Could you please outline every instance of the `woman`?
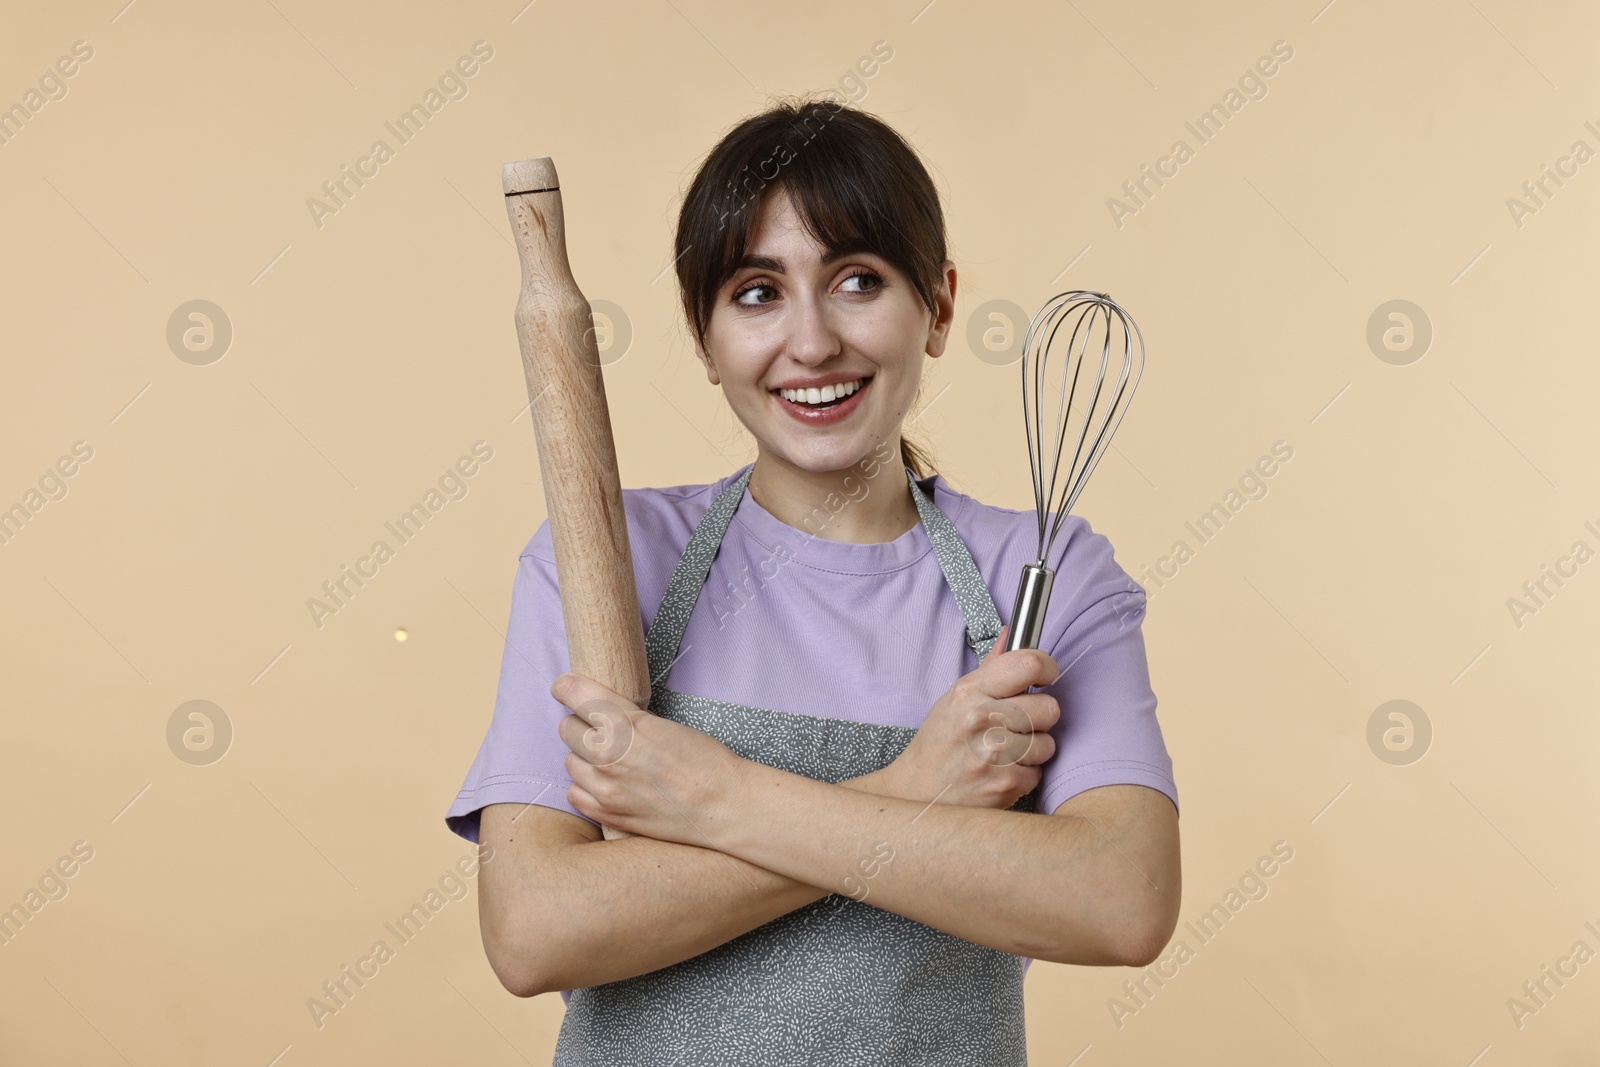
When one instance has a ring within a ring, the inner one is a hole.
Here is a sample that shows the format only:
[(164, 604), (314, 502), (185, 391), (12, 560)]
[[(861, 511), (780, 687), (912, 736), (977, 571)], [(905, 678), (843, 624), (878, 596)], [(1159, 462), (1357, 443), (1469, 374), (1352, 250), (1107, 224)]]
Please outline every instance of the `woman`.
[[(1048, 561), (1059, 571), (1039, 648), (998, 654), (999, 612), (1038, 545), (1034, 514), (994, 507), (954, 491), (900, 435), (928, 360), (945, 352), (957, 289), (937, 194), (915, 152), (881, 120), (833, 102), (776, 106), (729, 131), (700, 168), (679, 215), (676, 270), (698, 357), (758, 446), (755, 462), (711, 484), (624, 491), (653, 686), (649, 715), (594, 681), (570, 673), (547, 523), (521, 554), (494, 718), (447, 825), (494, 850), (480, 880), (481, 925), (489, 961), (508, 989), (523, 997), (558, 989), (567, 1001), (556, 1064), (1025, 1064), (1022, 980), (1031, 957), (1087, 965), (1141, 965), (1155, 958), (1175, 927), (1179, 894), (1176, 788), (1155, 713), (1140, 629), (1145, 594), (1115, 562), (1108, 541), (1071, 516)], [(602, 841), (601, 824), (634, 836)]]

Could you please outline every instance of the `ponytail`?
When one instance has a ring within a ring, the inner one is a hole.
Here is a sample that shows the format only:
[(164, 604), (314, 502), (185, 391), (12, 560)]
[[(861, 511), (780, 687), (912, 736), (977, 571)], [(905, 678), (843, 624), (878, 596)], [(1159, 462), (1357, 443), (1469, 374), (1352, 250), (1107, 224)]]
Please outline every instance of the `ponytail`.
[(902, 435), (899, 444), (901, 460), (904, 465), (910, 468), (917, 479), (922, 480), (932, 475), (935, 471), (930, 457), (923, 451), (922, 447), (914, 444)]

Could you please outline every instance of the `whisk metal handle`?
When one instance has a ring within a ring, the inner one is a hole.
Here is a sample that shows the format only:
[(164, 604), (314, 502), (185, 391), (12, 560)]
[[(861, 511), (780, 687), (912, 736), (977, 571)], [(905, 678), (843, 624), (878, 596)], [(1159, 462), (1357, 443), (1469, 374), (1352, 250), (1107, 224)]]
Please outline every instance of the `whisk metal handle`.
[(1037, 648), (1055, 574), (1054, 569), (1039, 563), (1029, 563), (1024, 566), (1004, 651), (1011, 651), (1023, 648)]

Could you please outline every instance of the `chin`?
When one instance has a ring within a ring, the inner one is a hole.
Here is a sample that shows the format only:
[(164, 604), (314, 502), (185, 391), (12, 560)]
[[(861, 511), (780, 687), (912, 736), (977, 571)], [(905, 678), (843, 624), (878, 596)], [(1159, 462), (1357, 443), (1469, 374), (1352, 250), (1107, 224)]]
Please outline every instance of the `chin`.
[(898, 457), (897, 444), (885, 442), (875, 447), (869, 443), (833, 444), (813, 450), (786, 448), (762, 448), (765, 453), (781, 458), (791, 466), (808, 473), (819, 474), (847, 472), (875, 459), (881, 468), (886, 457)]

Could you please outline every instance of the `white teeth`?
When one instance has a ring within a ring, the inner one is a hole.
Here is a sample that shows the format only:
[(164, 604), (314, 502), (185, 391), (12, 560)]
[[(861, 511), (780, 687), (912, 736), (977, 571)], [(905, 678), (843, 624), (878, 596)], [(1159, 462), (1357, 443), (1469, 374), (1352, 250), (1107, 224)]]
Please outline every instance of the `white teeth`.
[(791, 402), (813, 405), (829, 402), (849, 396), (862, 386), (864, 379), (858, 379), (850, 382), (824, 386), (820, 388), (790, 389), (777, 390), (783, 398)]

